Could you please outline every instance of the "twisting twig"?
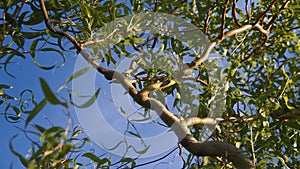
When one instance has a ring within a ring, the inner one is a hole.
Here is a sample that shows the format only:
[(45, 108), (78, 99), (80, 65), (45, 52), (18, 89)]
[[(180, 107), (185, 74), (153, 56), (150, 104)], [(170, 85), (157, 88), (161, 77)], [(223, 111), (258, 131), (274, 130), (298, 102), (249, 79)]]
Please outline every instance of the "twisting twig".
[(245, 4), (246, 2), (245, 7), (245, 9), (248, 21), (248, 24), (252, 23), (251, 22), (249, 13), (248, 8), (248, 0), (246, 0)]
[(259, 46), (254, 49), (252, 48), (247, 51), (247, 53), (253, 49), (251, 53), (244, 57), (243, 60), (240, 61), (243, 62), (247, 60), (254, 55), (257, 51), (262, 50), (269, 38), (268, 36), (265, 36), (265, 38), (263, 42), (263, 44), (262, 42)]
[(282, 13), (283, 10), (286, 9), (287, 6), (290, 1), (291, 0), (287, 0), (280, 8), (278, 13), (274, 15), (273, 15), (271, 20), (268, 24), (267, 26), (267, 30), (270, 31), (270, 30), (272, 26), (272, 25), (279, 14)]
[(178, 143), (179, 152), (179, 156), (180, 156), (183, 162), (183, 167), (181, 168), (184, 168), (186, 164), (186, 162), (182, 154), (182, 146)]
[(49, 19), (47, 10), (45, 6), (45, 4), (43, 0), (40, 0), (40, 2), (41, 6), (45, 21), (46, 26), (50, 31), (54, 33), (62, 36), (65, 37), (70, 40), (79, 52), (83, 49), (81, 48), (80, 44), (76, 41), (76, 39), (72, 37), (72, 36), (67, 33), (66, 32), (57, 30), (53, 28), (50, 24), (51, 23)]
[(160, 161), (165, 158), (167, 157), (176, 150), (179, 148), (177, 147), (175, 147), (175, 148), (165, 155), (157, 159), (144, 163), (136, 165), (133, 167), (135, 168), (143, 166), (154, 163)]
[(207, 13), (204, 25), (203, 32), (203, 33), (207, 35), (208, 33), (208, 28), (209, 22), (211, 15), (212, 12), (216, 6), (219, 2), (219, 0), (218, 0), (214, 3), (213, 4), (212, 6)]
[(255, 24), (259, 23), (259, 20), (260, 22), (263, 18), (272, 7), (278, 0), (273, 0), (273, 1), (268, 7), (258, 18), (253, 25), (257, 25)]
[[(137, 103), (145, 108), (150, 108), (156, 112), (159, 116), (162, 121), (171, 128), (178, 138), (181, 145), (187, 149), (191, 153), (198, 156), (221, 156), (228, 159), (230, 161), (238, 168), (243, 169), (253, 169), (254, 167), (253, 163), (241, 150), (234, 146), (230, 144), (218, 141), (210, 141), (202, 143), (198, 142), (192, 135), (184, 120), (181, 120), (167, 109), (161, 102), (155, 99), (151, 98), (147, 95), (141, 95), (127, 78), (122, 74), (116, 71), (111, 70), (101, 67), (99, 63), (94, 60), (86, 51), (82, 49), (79, 43), (71, 36), (65, 32), (54, 29), (50, 24), (46, 8), (43, 0), (40, 0), (40, 3), (45, 20), (46, 25), (49, 30), (54, 33), (65, 37), (70, 40), (85, 59), (97, 69), (100, 73), (104, 75), (106, 79), (111, 80), (114, 78), (117, 79), (128, 92), (133, 99)], [(219, 38), (218, 40), (209, 45), (205, 50), (204, 53), (199, 60), (197, 60), (195, 65), (201, 64), (208, 56), (214, 46), (221, 41)], [(248, 29), (253, 28), (251, 24), (249, 27), (245, 28), (241, 27), (233, 32), (241, 32)], [(234, 34), (232, 31), (224, 35), (221, 39), (225, 38), (228, 34)]]
[(256, 161), (255, 150), (253, 142), (253, 137), (252, 124), (250, 127), (250, 140), (251, 148), (253, 159), (254, 165)]
[(229, 0), (226, 0), (225, 6), (224, 6), (222, 15), (222, 19), (221, 32), (221, 38), (224, 34), (224, 32), (226, 21), (226, 13), (227, 7), (229, 3)]
[[(45, 21), (46, 26), (49, 30), (55, 34), (60, 35), (67, 38), (69, 40), (70, 40), (73, 45), (74, 45), (78, 52), (81, 52), (81, 54), (84, 58), (86, 60), (97, 69), (100, 73), (104, 75), (106, 79), (111, 80), (113, 78), (115, 71), (107, 69), (104, 68), (100, 66), (100, 64), (93, 59), (85, 50), (82, 50), (82, 48), (79, 42), (73, 37), (69, 34), (63, 31), (57, 30), (55, 29), (51, 26), (47, 10), (45, 4), (43, 0), (40, 0), (40, 3), (42, 11)], [(138, 93), (134, 91), (133, 91), (130, 93)], [(132, 89), (133, 85), (129, 88)]]
[(236, 15), (236, 0), (233, 0), (232, 9), (232, 14), (235, 22), (240, 28), (242, 26), (239, 22)]

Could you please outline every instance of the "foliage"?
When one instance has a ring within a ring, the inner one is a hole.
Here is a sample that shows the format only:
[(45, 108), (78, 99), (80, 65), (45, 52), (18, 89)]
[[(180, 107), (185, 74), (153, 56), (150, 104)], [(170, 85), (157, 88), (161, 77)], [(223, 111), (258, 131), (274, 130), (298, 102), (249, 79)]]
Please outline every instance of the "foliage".
[[(299, 19), (300, 9), (293, 8), (297, 2), (288, 0), (250, 2), (246, 1), (247, 5), (235, 7), (235, 1), (176, 1), (167, 0), (161, 1), (139, 0), (121, 1), (73, 0), (60, 1), (56, 0), (47, 0), (45, 4), (48, 12), (52, 27), (60, 31), (66, 32), (82, 44), (88, 43), (97, 30), (120, 17), (138, 13), (155, 12), (171, 14), (186, 20), (195, 25), (206, 35), (209, 40), (219, 42), (214, 49), (214, 53), (219, 53), (228, 61), (228, 66), (225, 70), (226, 80), (230, 84), (226, 94), (226, 110), (223, 115), (224, 119), (218, 126), (211, 139), (231, 143), (247, 153), (255, 162), (256, 168), (295, 168), (299, 167), (300, 121), (300, 70), (300, 38), (300, 26)], [(136, 159), (123, 158), (115, 163), (108, 155), (101, 156), (85, 151), (86, 142), (90, 142), (87, 138), (79, 136), (82, 130), (76, 127), (71, 130), (69, 124), (65, 127), (56, 126), (48, 127), (37, 124), (33, 120), (46, 105), (60, 106), (70, 114), (72, 105), (83, 109), (94, 103), (101, 89), (98, 89), (84, 104), (73, 103), (70, 97), (81, 97), (71, 89), (70, 82), (92, 69), (94, 67), (88, 67), (69, 76), (57, 91), (47, 83), (47, 79), (40, 78), (40, 84), (44, 97), (36, 100), (35, 89), (24, 89), (17, 95), (12, 95), (11, 89), (15, 84), (0, 83), (0, 109), (8, 123), (22, 122), (24, 125), (22, 130), (35, 136), (29, 157), (19, 153), (15, 150), (12, 137), (10, 146), (11, 152), (17, 156), (26, 168), (75, 168), (86, 166), (81, 163), (81, 159), (89, 159), (98, 168), (106, 168), (110, 166), (135, 167)], [(14, 78), (13, 70), (16, 63), (23, 64), (22, 59), (31, 58), (34, 65), (42, 70), (64, 69), (64, 64), (70, 59), (64, 55), (68, 52), (76, 52), (76, 46), (70, 43), (69, 39), (52, 31), (45, 26), (45, 19), (41, 9), (40, 1), (35, 0), (9, 0), (0, 2), (0, 10), (2, 14), (0, 20), (0, 71)], [(96, 56), (103, 67), (116, 68), (123, 59), (133, 57), (132, 51), (143, 51), (147, 53), (153, 52), (153, 56), (171, 62), (175, 61), (160, 53), (160, 49), (177, 55), (180, 59), (189, 60), (197, 58), (187, 45), (173, 38), (155, 34), (145, 34), (141, 33), (127, 38), (109, 47), (103, 56)], [(164, 96), (177, 96), (168, 107), (181, 116), (186, 117), (185, 111), (194, 105), (184, 102), (185, 98), (195, 98), (198, 104), (197, 117), (207, 117), (208, 113), (209, 98), (214, 94), (213, 87), (209, 86), (209, 68), (203, 64), (192, 69), (195, 79), (184, 84), (196, 91), (197, 94), (181, 90), (175, 85), (162, 89)], [(164, 71), (168, 65), (155, 65), (157, 62), (153, 57), (151, 61), (146, 59), (139, 62), (140, 71), (134, 72), (132, 78), (137, 79), (136, 88), (143, 89), (164, 79), (172, 79), (170, 72)], [(194, 159), (192, 154), (187, 154), (185, 168), (203, 167), (210, 168), (229, 165), (222, 159), (210, 157), (205, 157), (198, 161)], [(222, 39), (218, 39), (228, 32), (239, 28), (243, 25), (259, 23), (268, 33), (263, 32), (257, 26), (252, 28)], [(60, 62), (52, 62), (53, 58), (46, 62), (41, 62), (39, 58), (45, 53), (51, 53), (56, 58), (60, 58)], [(200, 134), (199, 125), (194, 125), (190, 130), (197, 139)], [(229, 117), (245, 119), (238, 121), (225, 120)], [(151, 69), (142, 69), (147, 65), (153, 65)], [(153, 80), (140, 80), (146, 77)], [(253, 120), (244, 120), (253, 116)], [(131, 134), (139, 136), (136, 132)], [(157, 51), (153, 51), (153, 45)]]

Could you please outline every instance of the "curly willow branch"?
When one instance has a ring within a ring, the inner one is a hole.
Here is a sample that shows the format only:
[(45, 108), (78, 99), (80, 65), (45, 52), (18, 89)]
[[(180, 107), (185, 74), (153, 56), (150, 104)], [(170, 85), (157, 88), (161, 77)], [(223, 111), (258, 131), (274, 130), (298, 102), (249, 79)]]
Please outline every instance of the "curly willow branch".
[[(39, 0), (44, 17), (46, 26), (52, 33), (63, 36), (70, 40), (76, 48), (88, 62), (94, 66), (100, 73), (104, 75), (107, 80), (112, 80), (113, 77), (117, 79), (122, 85), (126, 89), (128, 89), (129, 93), (134, 100), (140, 105), (146, 108), (150, 108), (156, 111), (156, 112), (165, 123), (174, 131), (178, 138), (181, 145), (182, 145), (191, 153), (198, 156), (221, 156), (228, 159), (230, 161), (238, 168), (243, 169), (253, 169), (254, 167), (253, 163), (241, 150), (234, 146), (227, 143), (216, 141), (211, 141), (200, 143), (192, 136), (185, 122), (181, 120), (172, 113), (159, 101), (155, 99), (150, 98), (146, 95), (141, 96), (137, 90), (127, 78), (122, 74), (116, 71), (103, 68), (99, 63), (92, 59), (88, 54), (74, 38), (65, 32), (54, 29), (50, 24), (47, 11), (43, 0)], [(205, 59), (210, 51), (217, 43), (212, 43), (206, 51), (204, 56), (193, 66), (201, 64), (201, 61), (205, 60)]]

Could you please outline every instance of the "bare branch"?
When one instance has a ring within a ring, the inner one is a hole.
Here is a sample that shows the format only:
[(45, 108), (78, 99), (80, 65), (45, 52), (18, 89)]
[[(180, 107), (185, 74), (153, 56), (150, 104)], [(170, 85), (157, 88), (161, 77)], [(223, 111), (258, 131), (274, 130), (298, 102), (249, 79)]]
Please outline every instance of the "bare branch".
[(250, 122), (254, 121), (254, 120), (256, 116), (252, 116), (243, 118), (239, 117), (232, 117), (216, 118), (204, 117), (206, 118), (194, 117), (193, 117), (185, 119), (186, 123), (187, 126), (191, 126), (199, 124), (201, 125), (208, 124), (212, 124), (214, 125), (220, 123), (229, 123), (227, 122), (236, 123)]
[(164, 122), (174, 131), (178, 138), (181, 144), (191, 153), (198, 156), (220, 156), (226, 158), (234, 164), (237, 168), (242, 169), (253, 169), (255, 168), (252, 161), (249, 159), (247, 157), (241, 150), (234, 146), (230, 144), (218, 141), (211, 141), (200, 143), (192, 136), (186, 124), (185, 120), (179, 120), (177, 117), (167, 110), (165, 106), (157, 100), (151, 98), (150, 100), (152, 107)]
[(193, 137), (191, 135), (187, 135), (180, 143), (190, 152), (195, 155), (200, 156), (220, 156), (226, 158), (230, 161), (239, 169), (254, 169), (255, 167), (252, 161), (246, 157), (246, 156), (241, 150), (234, 146), (230, 144), (218, 141), (211, 141), (200, 143)]
[(148, 96), (150, 92), (151, 92), (163, 89), (171, 86), (177, 83), (176, 82), (175, 80), (166, 80), (168, 81), (154, 83), (145, 87), (145, 88), (140, 91), (140, 95), (144, 96)]

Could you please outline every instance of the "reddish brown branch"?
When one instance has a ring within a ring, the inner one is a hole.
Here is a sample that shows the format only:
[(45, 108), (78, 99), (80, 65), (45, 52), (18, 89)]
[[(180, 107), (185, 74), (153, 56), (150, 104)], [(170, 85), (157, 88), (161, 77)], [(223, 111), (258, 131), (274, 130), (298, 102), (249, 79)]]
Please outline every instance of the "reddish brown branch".
[(207, 14), (204, 25), (203, 32), (206, 36), (208, 33), (208, 25), (210, 17), (210, 10)]
[(270, 31), (270, 30), (272, 26), (272, 25), (279, 14), (282, 13), (282, 12), (287, 6), (290, 1), (291, 0), (287, 0), (280, 8), (278, 13), (274, 15), (273, 15), (271, 20), (268, 24), (267, 26), (267, 30)]
[(217, 0), (209, 10), (207, 13), (204, 25), (203, 32), (203, 33), (207, 35), (208, 33), (209, 22), (211, 15), (212, 12), (216, 6), (219, 2), (219, 0)]
[(223, 37), (226, 24), (226, 12), (229, 2), (229, 0), (226, 0), (225, 7), (224, 5), (222, 16), (222, 20), (221, 33), (221, 37)]
[(232, 9), (232, 14), (235, 22), (240, 28), (242, 26), (239, 22), (236, 15), (236, 0), (233, 0)]
[(41, 7), (44, 17), (46, 26), (49, 30), (55, 34), (61, 35), (61, 36), (65, 37), (70, 40), (79, 52), (82, 50), (80, 45), (76, 40), (76, 39), (72, 37), (72, 36), (67, 33), (66, 32), (57, 30), (52, 27), (50, 23), (51, 23), (49, 19), (47, 10), (46, 9), (45, 4), (43, 0), (40, 0)]
[(158, 0), (154, 0), (154, 7), (153, 12), (156, 12), (157, 10)]
[[(264, 41), (263, 40), (263, 44), (262, 42), (259, 46), (252, 50), (252, 51), (250, 54), (247, 55), (249, 56), (245, 56), (245, 58), (240, 62), (244, 62), (245, 61), (254, 55), (257, 51), (262, 50), (265, 45), (267, 42), (269, 38), (266, 34)], [(250, 49), (246, 52), (249, 53), (247, 52), (251, 50), (252, 49)]]
[[(89, 56), (89, 55), (72, 36), (65, 32), (54, 29), (50, 24), (47, 11), (43, 0), (40, 0), (40, 3), (45, 20), (46, 25), (49, 30), (53, 33), (65, 37), (70, 40), (85, 59), (97, 69), (100, 73), (104, 75), (106, 79), (111, 80), (114, 78), (117, 79), (128, 92), (133, 99), (135, 101), (140, 105), (145, 108), (150, 108), (156, 112), (159, 115), (160, 119), (172, 129), (178, 138), (180, 143), (191, 153), (195, 155), (202, 156), (221, 156), (233, 162), (233, 163), (237, 168), (246, 169), (253, 169), (254, 166), (250, 159), (246, 157), (244, 153), (236, 147), (232, 145), (222, 142), (208, 141), (210, 142), (200, 143), (191, 135), (190, 131), (183, 120), (180, 119), (172, 113), (159, 101), (153, 98), (149, 98), (147, 94), (145, 95), (140, 94), (128, 79), (122, 74), (116, 71), (111, 70), (101, 67), (99, 63)], [(197, 61), (196, 65), (198, 65), (204, 61), (208, 56), (213, 47), (218, 43), (214, 42), (205, 49), (204, 56)], [(244, 29), (243, 28), (236, 31), (238, 32)], [(250, 28), (252, 27), (250, 24)]]
[(246, 2), (245, 7), (245, 9), (248, 21), (248, 24), (252, 23), (251, 22), (249, 13), (248, 8), (248, 0), (246, 0), (245, 4)]
[(273, 1), (263, 13), (261, 14), (253, 25), (255, 25), (260, 22), (267, 13), (273, 6), (278, 0), (273, 0)]

